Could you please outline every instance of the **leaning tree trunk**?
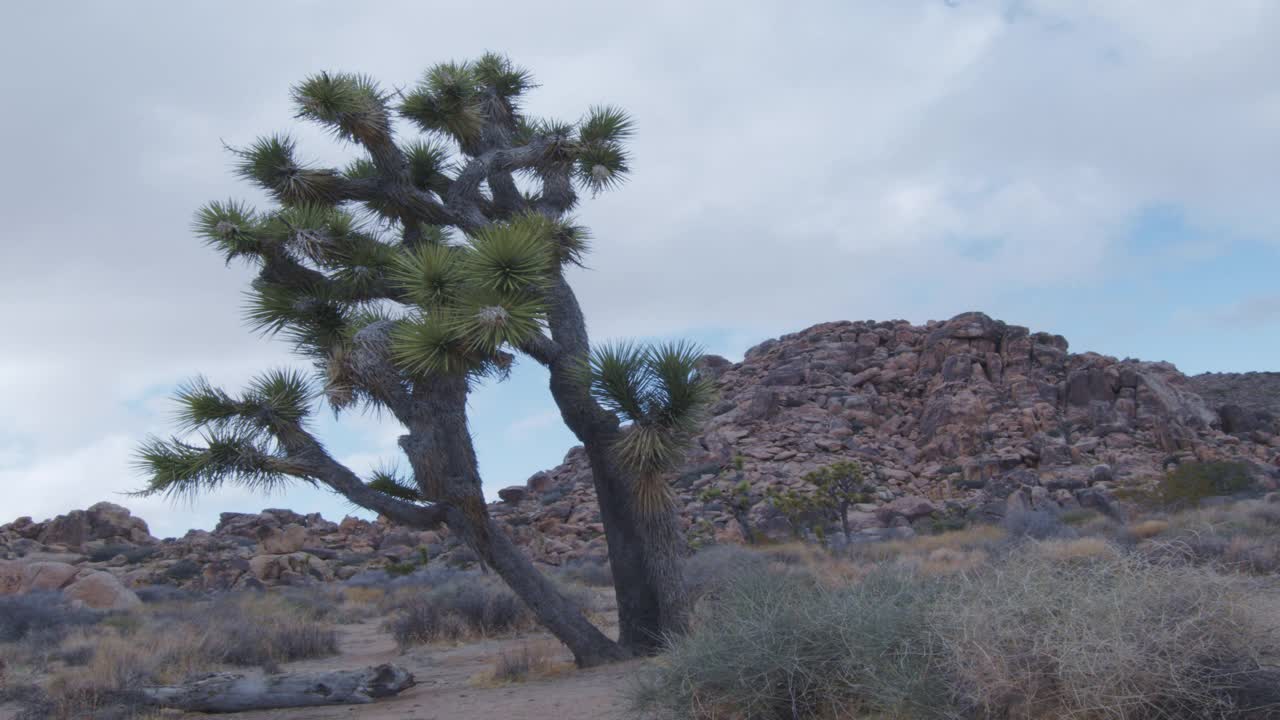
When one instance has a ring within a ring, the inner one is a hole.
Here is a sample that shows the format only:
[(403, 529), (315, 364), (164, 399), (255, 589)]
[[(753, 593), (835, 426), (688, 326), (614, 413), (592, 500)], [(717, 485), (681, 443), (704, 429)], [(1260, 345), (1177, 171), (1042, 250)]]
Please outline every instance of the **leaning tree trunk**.
[(142, 688), (138, 693), (144, 703), (161, 707), (201, 713), (229, 713), (266, 709), (371, 703), (380, 698), (395, 695), (414, 684), (414, 676), (399, 666), (386, 664), (363, 669), (275, 674), (263, 676), (243, 673), (218, 673), (204, 676), (181, 685)]
[(534, 614), (539, 622), (571, 651), (579, 668), (625, 659), (630, 654), (590, 623), (577, 606), (566, 598), (533, 564), (489, 516), (473, 446), (466, 422), (466, 379), (459, 377), (437, 379), (418, 388), (419, 400), (425, 409), (424, 422), (411, 422), (409, 435), (400, 437), (400, 445), (408, 457), (424, 496), (447, 507), (445, 522), (480, 558), (497, 573)]
[(584, 318), (572, 289), (561, 274), (550, 289), (551, 310), (548, 316), (552, 337), (562, 351), (550, 364), (550, 389), (566, 424), (583, 444), (589, 460), (602, 521), (605, 530), (618, 605), (620, 632), (619, 641), (624, 647), (640, 652), (651, 652), (659, 648), (668, 634), (683, 632), (688, 624), (688, 601), (683, 580), (680, 554), (683, 546), (677, 513), (671, 511), (646, 518), (632, 503), (631, 479), (614, 459), (612, 449), (620, 431), (617, 417), (598, 406), (581, 377), (590, 349)]

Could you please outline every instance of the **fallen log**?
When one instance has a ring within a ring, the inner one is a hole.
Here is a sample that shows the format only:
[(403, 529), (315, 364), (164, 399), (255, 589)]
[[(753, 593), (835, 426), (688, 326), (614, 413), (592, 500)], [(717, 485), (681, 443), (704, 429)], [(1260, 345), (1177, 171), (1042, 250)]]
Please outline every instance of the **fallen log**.
[(155, 706), (207, 713), (224, 713), (263, 709), (369, 703), (381, 698), (395, 695), (414, 684), (413, 675), (401, 667), (389, 663), (357, 670), (286, 673), (264, 675), (227, 672), (200, 676), (180, 685), (143, 688), (140, 693), (146, 703)]

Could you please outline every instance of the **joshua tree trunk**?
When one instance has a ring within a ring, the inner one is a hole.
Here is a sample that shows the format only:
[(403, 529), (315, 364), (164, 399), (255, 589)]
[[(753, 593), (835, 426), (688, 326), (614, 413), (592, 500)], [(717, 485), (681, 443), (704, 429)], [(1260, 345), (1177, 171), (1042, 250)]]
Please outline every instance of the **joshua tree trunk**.
[(489, 516), (465, 415), (467, 391), (465, 377), (442, 377), (420, 385), (416, 392), (419, 423), (407, 417), (410, 434), (401, 437), (400, 444), (408, 457), (424, 496), (433, 499), (445, 509), (444, 523), (475, 551), (485, 565), (489, 565), (530, 609), (542, 625), (571, 650), (579, 667), (587, 667), (626, 658), (629, 653), (594, 627), (575, 604), (570, 601), (542, 574)]
[(848, 511), (850, 503), (846, 501), (841, 501), (838, 508), (842, 530), (847, 544), (852, 543), (851, 531), (848, 519)]
[(553, 289), (549, 320), (551, 334), (560, 351), (549, 363), (551, 392), (566, 424), (586, 448), (605, 531), (619, 610), (620, 644), (639, 652), (652, 652), (662, 645), (666, 634), (684, 632), (688, 621), (688, 603), (681, 566), (681, 534), (676, 511), (642, 514), (632, 501), (634, 479), (619, 464), (611, 451), (620, 434), (617, 416), (602, 409), (583, 382), (580, 368), (586, 364), (590, 346), (584, 318), (574, 293), (561, 274)]

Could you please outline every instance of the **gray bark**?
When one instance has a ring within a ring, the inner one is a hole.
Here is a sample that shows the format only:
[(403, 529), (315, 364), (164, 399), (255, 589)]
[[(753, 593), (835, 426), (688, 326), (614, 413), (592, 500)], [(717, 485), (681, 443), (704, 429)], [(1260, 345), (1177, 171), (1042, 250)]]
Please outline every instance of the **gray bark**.
[(632, 478), (614, 459), (612, 449), (620, 433), (618, 418), (599, 406), (582, 380), (579, 370), (591, 350), (585, 320), (573, 291), (561, 274), (550, 291), (549, 327), (558, 351), (552, 356), (541, 346), (538, 354), (549, 359), (550, 388), (565, 423), (583, 444), (588, 456), (607, 541), (619, 611), (620, 642), (625, 648), (648, 653), (660, 647), (668, 634), (684, 632), (688, 624), (688, 599), (684, 585), (680, 554), (683, 544), (676, 510), (644, 515), (633, 504)]
[(187, 711), (214, 713), (228, 713), (264, 709), (371, 703), (380, 698), (392, 696), (415, 684), (413, 675), (399, 666), (385, 664), (358, 670), (345, 670), (264, 675), (240, 673), (217, 673), (201, 677), (180, 685), (143, 688), (139, 693), (148, 704)]

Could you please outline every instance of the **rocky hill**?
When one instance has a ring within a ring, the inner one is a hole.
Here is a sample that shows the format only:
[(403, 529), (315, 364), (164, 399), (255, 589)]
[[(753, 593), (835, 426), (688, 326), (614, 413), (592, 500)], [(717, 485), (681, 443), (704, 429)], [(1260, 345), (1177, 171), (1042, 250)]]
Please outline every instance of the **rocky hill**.
[[(751, 505), (745, 513), (749, 526), (772, 537), (789, 535), (791, 527), (764, 496), (769, 488), (797, 487), (806, 473), (840, 460), (858, 460), (869, 472), (873, 492), (849, 514), (859, 541), (904, 535), (941, 516), (999, 517), (1013, 508), (1092, 508), (1118, 514), (1115, 490), (1149, 485), (1174, 463), (1219, 459), (1244, 462), (1261, 487), (1274, 489), (1280, 476), (1280, 429), (1276, 421), (1280, 372), (1186, 377), (1168, 364), (1069, 352), (1066, 338), (968, 313), (917, 327), (905, 321), (825, 323), (750, 348), (741, 364), (708, 355), (701, 366), (714, 379), (719, 395), (684, 466), (672, 477), (691, 539), (734, 541), (742, 531), (729, 507), (705, 493), (709, 487), (748, 486)], [(349, 517), (338, 523), (281, 509), (254, 514), (226, 513), (214, 531), (192, 531), (182, 538), (158, 541), (128, 511), (106, 503), (43, 523), (24, 518), (0, 528), (0, 558), (21, 559), (0, 568), (0, 593), (8, 571), (15, 589), (33, 560), (71, 565), (67, 583), (95, 572), (107, 572), (129, 587), (165, 584), (211, 589), (348, 578), (374, 567), (404, 572), (424, 562), (464, 565), (473, 557), (445, 532), (419, 532)], [(539, 561), (553, 565), (604, 557), (605, 546), (585, 457), (576, 447), (560, 466), (532, 476), (525, 485), (505, 488), (490, 510)]]

